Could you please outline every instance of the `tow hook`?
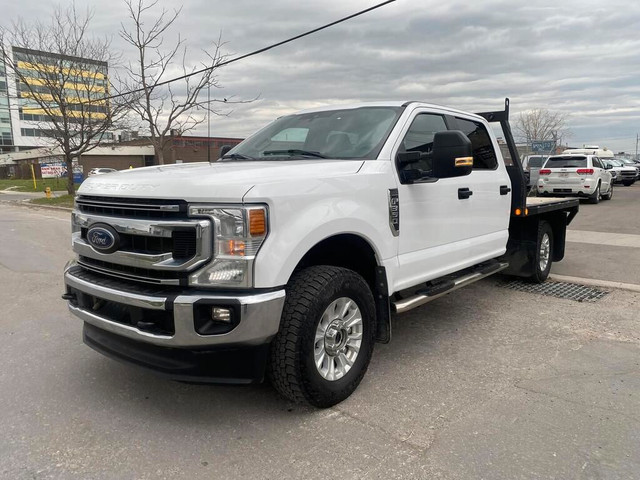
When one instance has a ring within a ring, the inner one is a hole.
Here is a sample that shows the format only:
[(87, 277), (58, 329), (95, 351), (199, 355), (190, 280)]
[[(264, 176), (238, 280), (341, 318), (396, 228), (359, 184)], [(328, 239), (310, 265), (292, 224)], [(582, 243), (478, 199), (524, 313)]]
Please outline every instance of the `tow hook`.
[(61, 296), (61, 297), (64, 301), (65, 300), (73, 302), (76, 301), (76, 295), (72, 293), (66, 293)]

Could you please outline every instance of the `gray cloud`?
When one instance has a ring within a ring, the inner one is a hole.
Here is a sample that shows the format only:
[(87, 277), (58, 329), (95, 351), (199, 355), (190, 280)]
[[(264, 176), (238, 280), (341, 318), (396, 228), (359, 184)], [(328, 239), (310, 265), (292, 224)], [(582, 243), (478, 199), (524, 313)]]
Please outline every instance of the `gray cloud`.
[[(635, 133), (640, 130), (640, 2), (558, 0), (554, 2), (490, 0), (472, 3), (460, 1), (400, 0), (377, 11), (299, 41), (221, 69), (218, 76), (224, 89), (216, 91), (217, 97), (260, 98), (251, 104), (234, 106), (231, 116), (213, 118), (212, 130), (215, 134), (244, 136), (279, 115), (315, 105), (389, 99), (418, 99), (474, 111), (499, 108), (505, 95), (511, 97), (513, 113), (532, 108), (546, 108), (567, 113), (573, 144), (599, 143), (615, 150), (635, 150)], [(242, 54), (342, 17), (374, 3), (364, 0), (308, 2), (236, 0), (232, 1), (185, 0), (182, 14), (172, 33), (188, 39), (193, 64), (203, 61), (202, 51), (222, 34), (227, 53)], [(108, 4), (91, 0), (86, 2), (95, 10), (94, 27), (97, 34), (112, 35), (114, 49), (123, 49), (122, 41), (114, 34), (125, 19), (124, 7), (117, 0)], [(27, 20), (46, 19), (47, 11), (37, 0), (25, 0), (6, 6), (3, 23), (19, 14)], [(166, 9), (174, 4), (164, 1)]]

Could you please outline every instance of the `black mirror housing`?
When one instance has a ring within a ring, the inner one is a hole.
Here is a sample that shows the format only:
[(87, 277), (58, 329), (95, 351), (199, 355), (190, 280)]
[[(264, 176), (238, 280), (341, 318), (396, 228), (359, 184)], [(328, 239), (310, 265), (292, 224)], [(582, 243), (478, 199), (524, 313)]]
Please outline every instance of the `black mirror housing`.
[(421, 158), (422, 154), (418, 151), (406, 151), (404, 152), (398, 152), (396, 156), (397, 165), (401, 168), (405, 167), (410, 164), (418, 162)]
[(433, 176), (437, 178), (446, 178), (469, 175), (473, 167), (473, 150), (471, 142), (467, 136), (462, 131), (456, 130), (437, 132), (434, 136), (432, 157), (433, 155)]

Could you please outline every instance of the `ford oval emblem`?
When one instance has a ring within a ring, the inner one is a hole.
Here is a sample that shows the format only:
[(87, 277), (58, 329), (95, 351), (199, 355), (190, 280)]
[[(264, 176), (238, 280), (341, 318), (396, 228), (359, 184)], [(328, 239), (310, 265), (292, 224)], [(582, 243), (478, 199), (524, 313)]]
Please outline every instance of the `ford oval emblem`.
[(95, 224), (88, 229), (86, 236), (86, 240), (92, 247), (92, 248), (101, 253), (111, 253), (117, 250), (119, 246), (119, 235), (113, 228), (105, 224)]

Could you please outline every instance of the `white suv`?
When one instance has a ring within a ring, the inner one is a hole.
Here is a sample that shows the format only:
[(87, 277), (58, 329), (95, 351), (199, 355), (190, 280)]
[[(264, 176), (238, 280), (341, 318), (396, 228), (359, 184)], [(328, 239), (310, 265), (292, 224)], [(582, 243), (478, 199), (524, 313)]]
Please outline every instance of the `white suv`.
[(601, 198), (607, 200), (611, 199), (613, 192), (613, 185), (612, 176), (597, 156), (577, 154), (564, 154), (549, 157), (539, 172), (537, 188), (539, 196), (576, 196), (590, 199), (590, 203), (598, 203)]

